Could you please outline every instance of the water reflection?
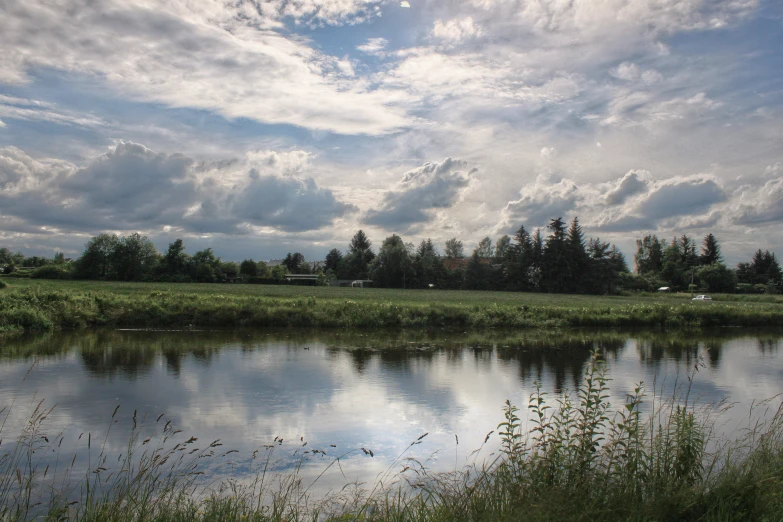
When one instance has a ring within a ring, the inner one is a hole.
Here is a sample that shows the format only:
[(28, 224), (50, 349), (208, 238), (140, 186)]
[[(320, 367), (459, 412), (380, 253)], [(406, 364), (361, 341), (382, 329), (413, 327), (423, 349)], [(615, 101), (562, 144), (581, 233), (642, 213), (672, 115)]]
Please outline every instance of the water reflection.
[[(51, 422), (69, 433), (104, 433), (117, 404), (125, 414), (106, 442), (110, 447), (123, 448), (132, 410), (152, 420), (162, 413), (185, 433), (207, 440), (222, 439), (225, 446), (246, 455), (281, 436), (287, 442), (280, 447), (280, 467), (289, 464), (300, 441), (331, 452), (367, 447), (377, 456), (369, 460), (360, 452), (346, 459), (342, 471), (331, 479), (344, 483), (345, 479), (371, 482), (413, 439), (428, 431), (427, 443), (415, 447), (413, 456), (429, 460), (433, 468), (447, 470), (468, 458), (500, 420), (502, 403), (509, 398), (523, 409), (536, 380), (550, 395), (576, 388), (594, 350), (598, 350), (608, 362), (613, 404), (620, 404), (639, 381), (662, 383), (654, 391), (669, 394), (677, 381), (697, 367), (702, 368), (692, 385), (692, 395), (705, 403), (727, 398), (738, 403), (736, 418), (745, 418), (745, 405), (783, 392), (783, 359), (778, 351), (783, 332), (730, 330), (714, 334), (602, 331), (468, 333), (460, 331), (403, 332), (189, 331), (103, 331), (77, 332), (5, 339), (0, 347), (0, 409), (16, 398), (16, 405), (30, 404), (35, 396), (57, 403)], [(25, 410), (16, 406), (3, 433), (18, 431), (25, 420)], [(309, 455), (314, 470), (321, 471), (325, 457)], [(485, 453), (493, 451), (498, 439), (492, 438)]]

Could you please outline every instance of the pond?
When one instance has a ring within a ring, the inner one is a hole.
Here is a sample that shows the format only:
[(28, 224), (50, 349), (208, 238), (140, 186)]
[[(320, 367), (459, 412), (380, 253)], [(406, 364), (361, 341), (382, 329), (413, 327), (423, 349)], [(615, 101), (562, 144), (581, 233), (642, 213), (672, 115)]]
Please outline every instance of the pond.
[[(39, 400), (54, 408), (46, 420), (43, 434), (51, 439), (61, 433), (63, 441), (56, 451), (39, 456), (39, 465), (74, 462), (72, 471), (84, 474), (101, 449), (112, 456), (125, 450), (133, 423), (153, 434), (165, 422), (182, 431), (180, 437), (196, 437), (202, 446), (220, 438), (221, 448), (208, 472), (215, 479), (250, 476), (259, 470), (253, 459), (260, 451), (270, 469), (281, 472), (298, 465), (305, 483), (319, 477), (313, 491), (332, 491), (351, 481), (371, 485), (387, 472), (395, 475), (412, 457), (433, 471), (449, 471), (491, 456), (499, 447), (498, 429), (506, 399), (519, 406), (524, 421), (528, 416), (526, 406), (535, 381), (552, 397), (578, 385), (595, 349), (606, 362), (612, 404), (617, 408), (641, 381), (649, 394), (667, 397), (678, 392), (701, 404), (734, 404), (715, 426), (729, 438), (759, 411), (759, 402), (783, 393), (783, 331), (728, 330), (698, 333), (637, 331), (489, 332), (436, 331), (432, 332), (263, 331), (86, 331), (4, 339), (0, 348), (0, 409), (9, 406), (0, 418), (7, 418), (0, 437), (9, 440), (19, 433)], [(86, 438), (93, 444), (87, 453)]]

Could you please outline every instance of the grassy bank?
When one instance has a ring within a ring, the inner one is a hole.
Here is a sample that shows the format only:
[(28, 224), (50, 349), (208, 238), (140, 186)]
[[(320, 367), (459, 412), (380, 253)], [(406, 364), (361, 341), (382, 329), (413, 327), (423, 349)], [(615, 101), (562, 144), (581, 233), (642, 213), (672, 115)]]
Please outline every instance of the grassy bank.
[(597, 296), (458, 291), (370, 289), (237, 285), (130, 283), (16, 280), (0, 291), (0, 330), (45, 330), (99, 326), (148, 327), (284, 327), (359, 328), (420, 327), (495, 328), (590, 327), (658, 327), (777, 326), (783, 323), (783, 301), (776, 297), (716, 295), (714, 302), (693, 302), (686, 295)]
[[(222, 467), (232, 469), (242, 459), (217, 441), (205, 442), (177, 430), (163, 415), (152, 423), (153, 434), (144, 439), (136, 422), (126, 450), (115, 459), (101, 448), (101, 438), (78, 438), (94, 457), (88, 469), (60, 481), (36, 456), (59, 450), (63, 435), (46, 435), (48, 410), (37, 408), (16, 443), (7, 443), (0, 452), (0, 520), (28, 520), (36, 516), (52, 520), (162, 520), (279, 521), (288, 520), (371, 521), (619, 520), (660, 521), (779, 521), (783, 516), (783, 411), (771, 400), (757, 405), (773, 413), (756, 422), (758, 409), (749, 413), (748, 429), (737, 439), (723, 440), (715, 430), (715, 410), (695, 407), (685, 399), (663, 402), (653, 397), (650, 405), (641, 384), (619, 405), (608, 404), (609, 380), (600, 361), (594, 357), (578, 390), (571, 394), (551, 399), (539, 389), (530, 396), (526, 414), (507, 401), (494, 437), (501, 444), (498, 456), (450, 473), (431, 474), (422, 463), (406, 459), (406, 449), (390, 465), (377, 484), (350, 487), (321, 499), (308, 495), (311, 480), (303, 480), (298, 466), (278, 476), (268, 471), (276, 443), (260, 447), (249, 460), (250, 479), (210, 482), (201, 475)], [(328, 469), (353, 453), (376, 459), (369, 448), (355, 448), (323, 465)], [(427, 441), (423, 433), (408, 449)], [(117, 415), (130, 415), (116, 410), (107, 424), (112, 425)], [(529, 418), (529, 431), (523, 431), (524, 418)], [(313, 448), (302, 443), (300, 454)]]

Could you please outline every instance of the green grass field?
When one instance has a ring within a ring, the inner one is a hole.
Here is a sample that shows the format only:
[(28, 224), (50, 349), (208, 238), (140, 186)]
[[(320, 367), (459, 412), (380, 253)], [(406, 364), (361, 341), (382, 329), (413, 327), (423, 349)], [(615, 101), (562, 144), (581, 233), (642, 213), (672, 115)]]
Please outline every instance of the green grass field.
[[(638, 294), (630, 296), (607, 296), (531, 293), (490, 291), (394, 289), (368, 288), (342, 288), (275, 285), (181, 283), (150, 283), (77, 280), (5, 279), (11, 288), (33, 288), (46, 291), (55, 290), (110, 292), (119, 295), (144, 295), (154, 292), (186, 293), (190, 294), (263, 297), (285, 299), (295, 299), (313, 296), (319, 300), (387, 302), (402, 304), (425, 304), (436, 303), (454, 305), (519, 305), (542, 306), (593, 307), (641, 304), (682, 302), (690, 300), (691, 295), (683, 293)], [(710, 294), (714, 301), (721, 302), (783, 304), (783, 295)], [(708, 303), (693, 303), (699, 305)]]
[(494, 292), (250, 285), (208, 284), (128, 283), (91, 281), (62, 281), (7, 278), (8, 287), (0, 290), (0, 328), (7, 330), (42, 330), (103, 325), (161, 327), (196, 325), (230, 327), (325, 327), (329, 328), (430, 327), (515, 328), (595, 326), (650, 327), (777, 326), (783, 324), (783, 298), (779, 296), (753, 295), (713, 295), (713, 302), (692, 302), (688, 294), (645, 294), (630, 296), (603, 296)]

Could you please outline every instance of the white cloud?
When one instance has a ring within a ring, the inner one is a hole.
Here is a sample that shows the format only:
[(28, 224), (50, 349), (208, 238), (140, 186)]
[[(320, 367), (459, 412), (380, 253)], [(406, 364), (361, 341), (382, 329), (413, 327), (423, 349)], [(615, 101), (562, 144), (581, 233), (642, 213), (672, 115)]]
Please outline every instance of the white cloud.
[[(281, 123), (348, 134), (382, 134), (410, 124), (403, 111), (392, 108), (383, 93), (367, 91), (363, 83), (355, 81), (340, 61), (313, 49), (302, 39), (287, 38), (271, 30), (270, 22), (282, 16), (306, 19), (314, 17), (327, 23), (337, 23), (379, 4), (364, 0), (276, 2), (261, 4), (257, 10), (250, 1), (234, 6), (218, 1), (185, 4), (174, 0), (163, 2), (150, 9), (140, 0), (121, 2), (113, 0), (97, 3), (80, 0), (39, 9), (34, 2), (13, 0), (7, 10), (14, 15), (0, 18), (0, 47), (16, 51), (5, 57), (4, 68), (15, 72), (4, 74), (5, 82), (28, 83), (27, 72), (41, 67), (100, 76), (115, 90), (130, 98), (164, 104), (173, 107), (191, 107), (215, 111), (229, 118), (243, 117), (269, 123)], [(29, 111), (15, 110), (16, 114), (29, 115)]]
[(101, 119), (92, 115), (59, 109), (56, 105), (36, 100), (0, 95), (0, 116), (11, 119), (34, 121), (40, 121), (57, 124), (87, 126), (101, 126), (107, 124)]
[(622, 177), (618, 182), (614, 184), (614, 188), (610, 189), (605, 195), (605, 200), (608, 205), (615, 205), (624, 203), (630, 197), (647, 190), (650, 178), (650, 173), (645, 170), (631, 170)]
[(447, 158), (441, 162), (429, 162), (406, 173), (394, 189), (386, 192), (379, 208), (367, 211), (363, 219), (364, 223), (375, 225), (390, 231), (406, 231), (415, 226), (432, 221), (434, 210), (450, 208), (457, 202), (475, 174), (477, 169), (467, 170), (467, 163), (456, 159)]
[(459, 41), (475, 37), (479, 37), (483, 34), (483, 30), (479, 26), (475, 24), (473, 18), (469, 16), (461, 19), (453, 19), (445, 21), (441, 20), (436, 20), (434, 24), (432, 34), (436, 37), (444, 40), (455, 41)]
[(742, 186), (734, 193), (735, 201), (731, 207), (730, 212), (732, 220), (736, 225), (757, 226), (773, 224), (779, 227), (783, 222), (783, 175), (777, 174), (777, 178), (766, 181), (761, 187)]
[(618, 66), (610, 72), (611, 75), (619, 79), (630, 81), (635, 81), (639, 79), (641, 73), (637, 65), (633, 63), (628, 62), (624, 62)]
[(387, 48), (388, 44), (388, 40), (379, 36), (378, 38), (369, 38), (366, 43), (363, 44), (356, 47), (358, 50), (363, 52), (367, 54), (374, 55), (381, 54)]
[(521, 223), (530, 228), (545, 226), (551, 218), (563, 217), (576, 209), (578, 203), (584, 196), (583, 191), (574, 181), (566, 178), (558, 179), (542, 175), (536, 179), (534, 184), (523, 187), (520, 191), (520, 199), (508, 202), (501, 213), (501, 229), (516, 229)]

